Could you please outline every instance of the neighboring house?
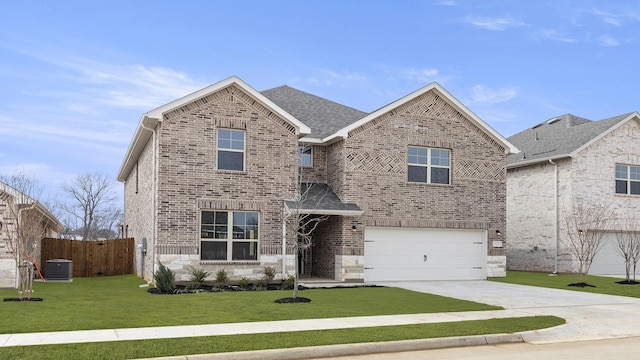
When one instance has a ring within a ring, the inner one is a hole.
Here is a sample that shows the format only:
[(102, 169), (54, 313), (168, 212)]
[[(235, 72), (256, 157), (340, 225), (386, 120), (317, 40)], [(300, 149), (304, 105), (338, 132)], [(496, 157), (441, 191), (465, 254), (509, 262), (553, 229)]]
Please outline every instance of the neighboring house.
[[(518, 150), (435, 82), (369, 114), (286, 86), (259, 92), (235, 76), (143, 114), (120, 169), (117, 179), (125, 183), (125, 236), (135, 238), (140, 252), (136, 254), (137, 273), (150, 280), (159, 261), (176, 271), (180, 280), (189, 279), (189, 266), (213, 272), (224, 268), (233, 280), (263, 278), (265, 266), (276, 268), (279, 279), (286, 279), (299, 265), (302, 275), (346, 281), (454, 279), (478, 279), (505, 275), (506, 155)], [(330, 216), (313, 232), (313, 246), (302, 254), (299, 264), (294, 264), (295, 228), (286, 222), (294, 197), (298, 176), (312, 191), (300, 212)]]
[(604, 238), (605, 245), (595, 259), (590, 274), (624, 274), (624, 260), (616, 252), (616, 231), (626, 230), (625, 219), (638, 216), (640, 209), (640, 115), (635, 112), (598, 121), (592, 121), (568, 114), (550, 119), (508, 138), (522, 152), (508, 156), (507, 175), (507, 269), (558, 272), (577, 272), (577, 263), (568, 247), (565, 214), (571, 214), (569, 209), (576, 198), (587, 204), (610, 207), (614, 212), (615, 218)]
[(0, 288), (15, 288), (19, 283), (16, 260), (16, 250), (22, 238), (24, 249), (28, 249), (31, 259), (25, 260), (34, 262), (40, 266), (40, 242), (43, 237), (54, 237), (65, 228), (54, 215), (39, 202), (3, 182), (0, 182)]

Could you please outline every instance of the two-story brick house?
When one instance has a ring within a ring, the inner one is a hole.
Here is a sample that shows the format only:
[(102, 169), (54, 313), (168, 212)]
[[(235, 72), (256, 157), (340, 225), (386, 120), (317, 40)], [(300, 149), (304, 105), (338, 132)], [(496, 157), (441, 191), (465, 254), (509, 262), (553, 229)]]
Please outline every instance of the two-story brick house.
[[(616, 232), (640, 231), (628, 226), (639, 223), (628, 219), (637, 218), (640, 208), (640, 115), (636, 112), (597, 121), (593, 121), (569, 114), (549, 119), (510, 137), (509, 141), (518, 147), (521, 153), (508, 156), (507, 179), (507, 256), (509, 269), (556, 272), (577, 272), (577, 262), (568, 240), (566, 217), (573, 214), (572, 206), (578, 201), (586, 206), (606, 207), (613, 212), (613, 217), (604, 235), (602, 248), (595, 258), (590, 270), (590, 274), (613, 275), (625, 274), (624, 260), (616, 251), (617, 243)], [(583, 231), (591, 231), (588, 224)]]
[[(481, 279), (491, 276), (504, 276), (506, 262), (504, 253), (506, 217), (506, 156), (518, 150), (435, 82), (369, 114), (283, 85), (260, 93), (235, 76), (143, 114), (117, 176), (125, 185), (125, 235), (135, 238), (140, 251), (136, 256), (138, 273), (150, 279), (158, 260), (178, 272), (181, 279), (188, 279), (188, 266), (210, 270), (226, 269), (232, 280), (261, 278), (266, 266), (274, 267), (284, 279), (299, 266), (303, 275), (347, 281), (438, 279)], [(324, 195), (304, 212), (329, 216), (313, 233), (313, 246), (302, 254), (300, 264), (294, 264), (293, 246), (296, 236), (287, 219), (299, 179)]]

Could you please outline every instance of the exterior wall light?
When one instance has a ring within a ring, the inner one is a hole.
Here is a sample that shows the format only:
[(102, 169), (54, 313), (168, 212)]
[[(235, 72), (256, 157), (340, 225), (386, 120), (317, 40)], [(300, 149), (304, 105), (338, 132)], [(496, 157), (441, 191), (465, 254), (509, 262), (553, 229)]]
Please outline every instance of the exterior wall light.
[(496, 230), (495, 232), (497, 236), (501, 236), (501, 231), (500, 230)]
[(353, 225), (351, 228), (352, 231), (355, 232), (357, 231), (357, 229), (356, 225)]

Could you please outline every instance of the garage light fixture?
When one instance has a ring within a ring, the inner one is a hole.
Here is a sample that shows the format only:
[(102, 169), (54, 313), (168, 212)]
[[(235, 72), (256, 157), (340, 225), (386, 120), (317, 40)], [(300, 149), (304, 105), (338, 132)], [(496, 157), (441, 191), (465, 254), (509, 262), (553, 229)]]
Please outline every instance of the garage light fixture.
[(356, 233), (357, 229), (356, 225), (353, 225), (351, 229), (354, 233), (355, 231)]
[(497, 230), (495, 231), (497, 236), (501, 236), (501, 231), (499, 230)]

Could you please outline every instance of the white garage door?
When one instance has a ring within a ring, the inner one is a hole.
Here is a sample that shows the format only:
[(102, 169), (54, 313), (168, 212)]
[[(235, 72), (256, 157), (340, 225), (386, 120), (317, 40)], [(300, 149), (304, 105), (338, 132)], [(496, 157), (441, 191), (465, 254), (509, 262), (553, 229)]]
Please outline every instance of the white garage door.
[(617, 238), (615, 233), (606, 233), (602, 240), (604, 244), (602, 248), (595, 257), (590, 269), (589, 274), (596, 275), (625, 275), (625, 268), (624, 259), (618, 252)]
[(365, 227), (364, 274), (365, 281), (428, 280), (477, 280), (486, 278), (486, 256), (487, 252), (486, 231), (482, 230), (455, 230), (403, 228)]

